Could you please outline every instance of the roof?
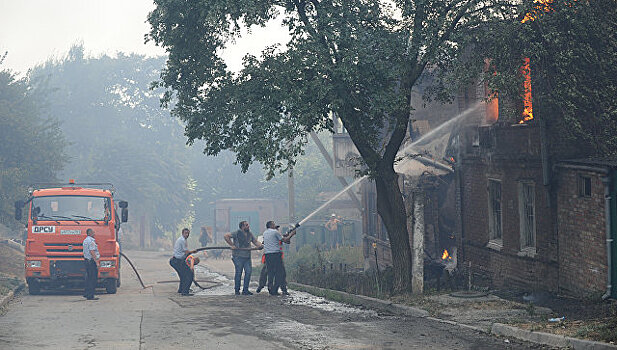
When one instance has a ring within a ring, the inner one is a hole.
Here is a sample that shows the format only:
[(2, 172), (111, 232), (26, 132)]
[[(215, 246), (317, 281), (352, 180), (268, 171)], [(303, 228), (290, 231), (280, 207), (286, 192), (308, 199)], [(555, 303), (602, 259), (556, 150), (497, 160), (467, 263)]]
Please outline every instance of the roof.
[(38, 189), (33, 191), (33, 196), (47, 196), (70, 195), (95, 196), (111, 197), (111, 192), (108, 190), (99, 189), (76, 187), (62, 187), (60, 188), (52, 188)]
[(240, 203), (249, 202), (271, 202), (275, 200), (276, 199), (270, 198), (226, 198), (222, 199), (217, 199), (216, 202), (224, 203), (229, 202), (242, 202)]
[(427, 164), (415, 159), (406, 158), (401, 161), (395, 165), (396, 172), (401, 173), (407, 176), (417, 177), (420, 176), (426, 172), (432, 173), (436, 175), (441, 175), (448, 174), (449, 172), (437, 167)]
[(581, 158), (577, 159), (569, 159), (560, 161), (556, 164), (565, 164), (587, 166), (600, 167), (604, 167), (613, 169), (617, 168), (617, 159), (613, 158)]

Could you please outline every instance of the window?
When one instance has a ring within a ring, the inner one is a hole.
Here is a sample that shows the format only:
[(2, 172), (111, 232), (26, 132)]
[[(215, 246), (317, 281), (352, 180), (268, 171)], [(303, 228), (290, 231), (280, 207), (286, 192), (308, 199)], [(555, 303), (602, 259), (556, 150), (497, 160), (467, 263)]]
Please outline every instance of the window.
[(578, 180), (578, 196), (581, 197), (591, 197), (591, 178), (587, 176), (585, 176), (579, 175)]
[(489, 179), (488, 187), (489, 195), (489, 240), (502, 240), (502, 218), (501, 195), (501, 181)]
[(535, 186), (533, 182), (521, 182), (519, 185), (519, 208), (520, 224), (521, 246), (521, 250), (535, 250), (536, 242), (535, 205)]
[(76, 221), (86, 221), (107, 220), (111, 218), (110, 207), (110, 199), (107, 197), (79, 196), (61, 195), (63, 196), (43, 196), (33, 198), (31, 215), (33, 220)]

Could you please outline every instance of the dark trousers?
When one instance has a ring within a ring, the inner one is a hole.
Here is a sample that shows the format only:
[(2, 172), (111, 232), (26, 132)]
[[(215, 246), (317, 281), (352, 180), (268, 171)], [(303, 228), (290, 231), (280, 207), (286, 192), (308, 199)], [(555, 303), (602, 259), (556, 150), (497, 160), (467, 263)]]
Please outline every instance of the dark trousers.
[(267, 283), (268, 274), (268, 270), (266, 265), (264, 264), (260, 272), (259, 280), (258, 285), (258, 289), (261, 289), (265, 287)]
[(242, 275), (243, 270), (244, 272), (244, 278), (243, 291), (248, 291), (252, 270), (251, 257), (231, 257), (235, 267), (234, 286), (235, 292), (239, 292), (240, 290)]
[(173, 257), (169, 261), (172, 268), (177, 272), (180, 279), (179, 287), (178, 289), (178, 293), (189, 293), (190, 289), (193, 279), (193, 273), (184, 260)]
[(268, 289), (270, 294), (274, 294), (278, 293), (278, 288), (282, 285), (284, 280), (285, 274), (284, 266), (282, 260), (282, 255), (279, 251), (278, 253), (271, 253), (265, 254), (266, 260), (266, 265), (268, 277)]
[[(258, 289), (260, 289), (260, 290), (266, 286), (268, 279), (268, 270), (267, 265), (263, 264), (260, 274), (259, 281)], [(285, 292), (287, 291), (286, 280), (286, 270), (284, 266), (284, 262), (282, 261), (281, 260), (282, 270), (282, 280), (279, 284), (282, 291)]]
[(85, 287), (84, 296), (87, 298), (94, 298), (95, 290), (98, 278), (98, 268), (95, 261), (92, 259), (84, 259), (85, 269), (86, 273), (85, 276)]

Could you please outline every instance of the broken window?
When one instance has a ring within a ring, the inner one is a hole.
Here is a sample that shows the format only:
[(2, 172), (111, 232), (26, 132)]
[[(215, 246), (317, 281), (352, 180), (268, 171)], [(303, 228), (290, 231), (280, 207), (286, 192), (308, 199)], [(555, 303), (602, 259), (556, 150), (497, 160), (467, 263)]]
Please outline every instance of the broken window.
[(578, 180), (578, 193), (579, 197), (591, 197), (591, 178), (587, 176), (585, 176), (579, 175)]
[(502, 240), (502, 218), (501, 195), (501, 182), (498, 180), (489, 179), (488, 185), (489, 197), (489, 240)]
[(535, 248), (536, 244), (535, 211), (535, 186), (533, 182), (521, 182), (519, 185), (519, 206), (520, 222), (521, 244), (521, 249)]

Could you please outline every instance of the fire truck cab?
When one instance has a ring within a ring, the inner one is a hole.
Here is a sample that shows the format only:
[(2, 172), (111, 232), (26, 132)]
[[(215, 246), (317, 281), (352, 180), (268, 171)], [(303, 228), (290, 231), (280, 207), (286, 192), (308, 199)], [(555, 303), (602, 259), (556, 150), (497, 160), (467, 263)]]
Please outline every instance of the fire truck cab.
[(86, 237), (86, 229), (93, 229), (100, 254), (100, 262), (97, 287), (104, 287), (109, 294), (115, 294), (120, 284), (120, 224), (128, 221), (128, 203), (124, 201), (115, 202), (113, 185), (106, 183), (75, 184), (72, 180), (67, 184), (43, 184), (30, 188), (28, 200), (15, 202), (15, 218), (22, 221), (22, 209), (27, 211), (27, 234), (25, 252), (25, 276), (30, 294), (39, 294), (42, 288), (49, 289), (61, 287), (70, 287), (83, 286), (85, 271), (83, 252), (83, 242)]

